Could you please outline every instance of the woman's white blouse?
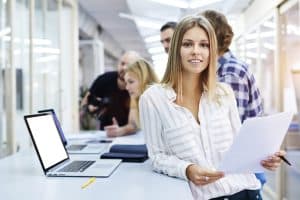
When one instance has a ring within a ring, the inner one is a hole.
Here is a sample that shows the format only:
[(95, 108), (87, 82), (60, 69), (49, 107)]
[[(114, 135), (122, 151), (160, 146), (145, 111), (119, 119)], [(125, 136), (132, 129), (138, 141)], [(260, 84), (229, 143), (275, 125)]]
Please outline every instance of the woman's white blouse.
[[(230, 86), (223, 83), (218, 83), (216, 91), (219, 97), (217, 102), (209, 102), (205, 91), (202, 95), (199, 104), (199, 110), (198, 117), (201, 125), (199, 125), (189, 110), (174, 103), (176, 99), (176, 93), (172, 88), (158, 84), (152, 86), (144, 92), (140, 99), (139, 103), (141, 127), (145, 135), (149, 156), (155, 171), (187, 180), (186, 173), (187, 166), (194, 163), (202, 167), (210, 169), (216, 169), (224, 154), (232, 144), (235, 135), (241, 126), (234, 94)], [(260, 183), (253, 174), (226, 174), (225, 177), (213, 183), (203, 186), (197, 186), (189, 182), (194, 199), (208, 199), (233, 194), (245, 189), (260, 189)]]

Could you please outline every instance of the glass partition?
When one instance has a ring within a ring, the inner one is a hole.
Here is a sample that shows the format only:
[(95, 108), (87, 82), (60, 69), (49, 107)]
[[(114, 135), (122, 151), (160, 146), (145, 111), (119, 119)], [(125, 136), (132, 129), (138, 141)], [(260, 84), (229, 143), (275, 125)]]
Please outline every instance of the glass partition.
[[(296, 91), (295, 89), (299, 89), (298, 84), (296, 88), (295, 85), (298, 81), (296, 80), (293, 81), (293, 72), (296, 79), (299, 72), (300, 66), (300, 60), (299, 56), (300, 48), (300, 10), (299, 1), (294, 1), (293, 4), (289, 4), (283, 5), (280, 9), (280, 17), (281, 27), (280, 25), (281, 36), (280, 41), (281, 45), (280, 54), (281, 60), (281, 64), (285, 72), (283, 80), (284, 80), (284, 110), (291, 110), (297, 113), (295, 90), (298, 94), (300, 91)], [(288, 158), (293, 161), (294, 168), (285, 167), (286, 171), (285, 172), (286, 181), (284, 185), (285, 186), (286, 194), (285, 195), (286, 199), (295, 199), (299, 198), (300, 194), (299, 186), (300, 184), (300, 175), (299, 171), (300, 167), (300, 134), (299, 130), (289, 131), (287, 139), (286, 146), (288, 154)], [(297, 125), (300, 122), (296, 119)], [(299, 113), (299, 107), (298, 110)]]
[(271, 113), (275, 111), (275, 93), (273, 92), (272, 91), (274, 87), (274, 81), (275, 73), (274, 75), (275, 65), (274, 60), (275, 46), (275, 24), (274, 17), (272, 17), (265, 20), (260, 24), (259, 28), (260, 32), (259, 37), (260, 38), (259, 45), (260, 63), (261, 73), (260, 84), (260, 88), (263, 99), (264, 105), (264, 113), (267, 114)]
[(35, 29), (33, 37), (33, 66), (34, 64), (33, 77), (34, 82), (33, 85), (33, 97), (39, 97), (37, 98), (33, 98), (33, 111), (37, 111), (39, 109), (53, 108), (57, 110), (59, 106), (59, 61), (60, 57), (59, 38), (59, 17), (57, 1), (36, 0), (35, 6), (35, 10), (34, 27)]
[[(5, 153), (1, 147), (4, 147), (3, 142), (7, 143), (8, 153), (13, 153), (19, 149), (23, 149), (28, 147), (30, 142), (23, 118), (24, 115), (35, 113), (38, 109), (54, 108), (57, 112), (63, 125), (67, 124), (70, 129), (78, 126), (78, 109), (73, 109), (75, 103), (78, 104), (78, 91), (79, 89), (75, 83), (78, 79), (76, 70), (78, 67), (77, 60), (78, 44), (77, 1), (73, 0), (64, 1), (48, 0), (0, 0), (0, 111), (0, 157)], [(60, 59), (64, 50), (64, 60)], [(65, 113), (65, 117), (61, 119), (62, 113)], [(14, 106), (14, 98), (17, 102)]]
[(8, 9), (9, 7), (7, 1), (0, 1), (0, 157), (4, 155), (5, 153), (3, 150), (4, 146), (5, 148), (4, 144), (6, 141), (6, 134), (5, 136), (6, 131), (5, 124), (6, 126), (5, 103), (5, 78), (4, 73), (7, 68), (7, 65), (11, 64), (10, 63), (9, 58), (8, 60), (10, 53), (10, 43), (8, 42), (10, 39), (11, 31), (11, 27), (8, 20)]

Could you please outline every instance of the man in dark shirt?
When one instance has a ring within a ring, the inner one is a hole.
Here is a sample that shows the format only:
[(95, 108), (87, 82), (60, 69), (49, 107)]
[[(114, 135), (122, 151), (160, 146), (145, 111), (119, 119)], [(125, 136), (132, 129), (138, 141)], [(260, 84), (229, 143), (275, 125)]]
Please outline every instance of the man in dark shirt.
[(95, 80), (87, 93), (84, 98), (82, 105), (87, 105), (87, 109), (90, 113), (94, 113), (100, 121), (100, 129), (104, 131), (104, 127), (110, 125), (114, 124), (114, 121), (117, 121), (118, 125), (121, 126), (128, 124), (128, 117), (130, 106), (130, 98), (128, 93), (125, 87), (124, 75), (124, 71), (127, 67), (127, 65), (133, 62), (139, 58), (139, 54), (133, 51), (129, 51), (123, 54), (118, 65), (118, 71), (108, 72), (101, 75)]
[(166, 53), (168, 53), (170, 46), (170, 42), (173, 34), (177, 24), (178, 23), (174, 22), (171, 21), (166, 23), (161, 27), (160, 32), (160, 39), (161, 39), (160, 41), (164, 48)]

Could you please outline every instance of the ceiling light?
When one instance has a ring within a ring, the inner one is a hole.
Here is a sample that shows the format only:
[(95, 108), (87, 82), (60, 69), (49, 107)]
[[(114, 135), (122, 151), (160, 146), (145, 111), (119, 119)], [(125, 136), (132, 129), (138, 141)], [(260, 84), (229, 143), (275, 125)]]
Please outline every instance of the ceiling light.
[(270, 50), (275, 50), (275, 46), (273, 44), (269, 43), (265, 43), (264, 42), (263, 47)]
[(187, 1), (177, 0), (163, 0), (165, 1), (159, 0), (151, 0), (151, 1), (165, 5), (166, 5), (179, 8), (183, 8), (185, 9), (189, 7), (189, 3), (185, 2)]
[(196, 1), (197, 0), (193, 1), (189, 4), (189, 8), (193, 9), (203, 7), (211, 4), (216, 3), (220, 1), (224, 1), (222, 0), (213, 0), (207, 1), (209, 0), (205, 1), (204, 0), (200, 1), (198, 0)]
[(259, 47), (258, 46), (258, 44), (256, 43), (247, 43), (246, 45), (246, 49), (251, 49)]
[(56, 54), (60, 54), (60, 49), (56, 48), (40, 47), (34, 47), (33, 52), (36, 53), (41, 53)]
[(144, 17), (137, 16), (129, 14), (123, 13), (119, 13), (119, 16), (122, 18), (130, 19), (131, 20), (135, 21), (135, 22), (138, 26), (150, 28), (155, 29), (160, 29), (161, 25), (162, 25), (160, 21), (155, 20)]
[(162, 54), (158, 54), (154, 55), (151, 57), (154, 62), (158, 60), (167, 60), (168, 59), (168, 55), (165, 53), (160, 53)]
[(36, 61), (35, 59), (36, 63), (45, 63), (53, 61), (57, 61), (58, 59), (58, 55), (51, 55), (49, 56), (41, 57), (36, 59)]
[(263, 53), (262, 52), (259, 56), (257, 53), (249, 52), (247, 52), (246, 55), (247, 58), (252, 58), (256, 59), (257, 58), (266, 59), (267, 57), (267, 55)]
[(150, 43), (160, 41), (160, 35), (155, 35), (147, 37), (144, 39), (146, 43)]
[(265, 27), (275, 29), (275, 23), (271, 21), (267, 21), (263, 23), (263, 27), (264, 25)]
[(166, 5), (179, 8), (188, 9), (193, 9), (203, 7), (211, 4), (216, 3), (224, 0), (219, 0), (201, 1), (197, 0), (191, 1), (188, 3), (187, 1), (179, 0), (163, 0), (165, 1), (159, 0), (151, 0), (151, 1), (165, 5)]
[(161, 46), (157, 47), (152, 47), (148, 49), (148, 52), (151, 54), (164, 53), (165, 52), (163, 47)]

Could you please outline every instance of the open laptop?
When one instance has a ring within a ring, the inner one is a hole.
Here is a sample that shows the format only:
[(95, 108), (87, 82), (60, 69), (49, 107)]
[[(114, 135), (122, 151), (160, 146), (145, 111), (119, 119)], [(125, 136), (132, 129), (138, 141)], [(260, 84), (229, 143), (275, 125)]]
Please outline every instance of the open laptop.
[(82, 142), (78, 142), (75, 144), (68, 144), (67, 140), (66, 139), (60, 123), (54, 110), (55, 109), (48, 109), (44, 110), (39, 110), (38, 113), (50, 113), (53, 115), (54, 121), (58, 130), (60, 136), (64, 145), (65, 145), (68, 152), (68, 153), (73, 154), (99, 154), (104, 152), (107, 151), (109, 144), (107, 143), (101, 143), (97, 142), (93, 143)]
[(54, 176), (61, 177), (65, 176), (86, 177), (109, 177), (112, 172), (116, 169), (121, 162), (121, 160), (115, 159), (108, 159), (87, 160), (89, 159), (81, 160), (80, 159), (74, 160), (70, 159), (68, 154), (62, 141), (58, 130), (56, 126), (55, 121), (52, 114), (48, 113), (44, 113), (42, 114), (37, 114), (24, 116), (25, 122), (29, 132), (40, 162), (42, 166), (44, 172), (46, 176)]

